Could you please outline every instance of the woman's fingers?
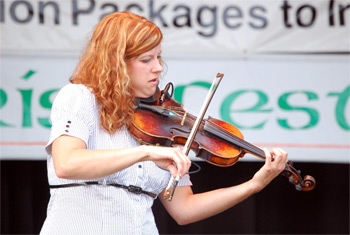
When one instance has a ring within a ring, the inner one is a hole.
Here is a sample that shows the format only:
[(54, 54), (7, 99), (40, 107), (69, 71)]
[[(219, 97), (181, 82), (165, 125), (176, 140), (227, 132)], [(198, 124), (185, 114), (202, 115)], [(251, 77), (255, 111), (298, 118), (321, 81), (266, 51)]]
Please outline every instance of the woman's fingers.
[(265, 158), (265, 163), (263, 167), (255, 174), (252, 180), (252, 181), (256, 187), (257, 191), (259, 191), (265, 187), (276, 177), (284, 170), (287, 162), (287, 156), (288, 156), (287, 152), (282, 149), (278, 148), (275, 148), (271, 150), (264, 149), (266, 160)]
[(272, 159), (271, 152), (269, 150), (265, 149), (264, 148), (265, 156), (266, 160), (265, 158), (265, 164), (269, 166), (271, 165)]
[[(283, 170), (285, 167), (286, 162), (287, 164), (287, 159), (288, 153), (282, 149), (280, 148), (275, 148), (270, 151), (265, 150), (265, 152), (268, 164), (272, 169), (275, 169), (279, 171), (279, 172)], [(271, 162), (270, 160), (271, 158)]]
[(178, 148), (174, 148), (175, 156), (176, 157), (172, 160), (175, 162), (177, 170), (177, 175), (175, 176), (183, 177), (188, 171), (191, 165), (191, 161), (188, 156), (185, 155), (182, 150)]
[(186, 156), (180, 148), (172, 147), (160, 147), (150, 146), (151, 151), (150, 155), (151, 159), (150, 160), (154, 161), (157, 165), (168, 170), (169, 170), (173, 177), (178, 177), (176, 176), (182, 177), (187, 173), (191, 165), (191, 161), (188, 156)]

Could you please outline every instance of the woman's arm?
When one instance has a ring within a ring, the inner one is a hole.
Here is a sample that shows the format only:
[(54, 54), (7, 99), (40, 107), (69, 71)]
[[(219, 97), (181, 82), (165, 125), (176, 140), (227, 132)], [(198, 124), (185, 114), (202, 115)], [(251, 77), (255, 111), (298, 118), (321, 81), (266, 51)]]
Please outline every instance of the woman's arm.
[[(114, 173), (124, 169), (138, 162), (149, 160), (153, 161), (159, 166), (170, 171), (173, 176), (181, 175), (182, 177), (188, 170), (191, 163), (188, 157), (184, 155), (180, 149), (176, 148), (163, 147), (145, 146), (113, 150), (90, 150), (86, 149), (85, 142), (78, 138), (70, 136), (64, 135), (57, 138), (52, 145), (52, 155), (57, 176), (61, 178), (74, 179), (90, 179), (103, 177)], [(174, 166), (173, 162), (175, 162), (177, 167)]]
[[(266, 161), (264, 165), (254, 176), (251, 180), (239, 185), (215, 190), (203, 193), (193, 194), (192, 190), (190, 186), (178, 187), (176, 190), (172, 201), (168, 201), (162, 197), (159, 197), (168, 212), (177, 222), (178, 224), (183, 225), (195, 222), (209, 217), (228, 209), (244, 200), (253, 194), (258, 192), (268, 185), (285, 167), (287, 160), (287, 153), (280, 149), (275, 149), (270, 152), (266, 151)], [(271, 161), (271, 154), (274, 154), (274, 161)]]

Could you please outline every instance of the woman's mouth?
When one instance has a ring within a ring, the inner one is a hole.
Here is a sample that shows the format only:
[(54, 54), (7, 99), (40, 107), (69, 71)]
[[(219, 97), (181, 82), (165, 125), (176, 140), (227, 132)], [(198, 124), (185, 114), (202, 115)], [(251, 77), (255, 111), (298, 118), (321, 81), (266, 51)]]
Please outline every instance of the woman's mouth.
[(153, 83), (158, 85), (158, 79), (156, 78), (148, 81), (150, 82), (148, 83)]

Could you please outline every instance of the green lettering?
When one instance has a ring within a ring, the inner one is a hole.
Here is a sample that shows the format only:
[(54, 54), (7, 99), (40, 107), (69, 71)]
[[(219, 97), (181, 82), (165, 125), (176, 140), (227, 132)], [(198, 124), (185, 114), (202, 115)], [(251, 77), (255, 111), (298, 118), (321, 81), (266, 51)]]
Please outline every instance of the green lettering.
[[(51, 109), (52, 107), (52, 103), (50, 100), (50, 96), (58, 91), (60, 89), (52, 89), (42, 94), (40, 98), (40, 104), (43, 108), (47, 109)], [(50, 118), (48, 117), (44, 118), (38, 118), (38, 121), (40, 125), (47, 128), (51, 128), (52, 124), (51, 125)]]
[(23, 103), (22, 113), (23, 117), (22, 122), (22, 127), (32, 127), (31, 110), (31, 105), (32, 89), (28, 90), (19, 90), (22, 96), (22, 105)]
[(303, 126), (299, 127), (293, 127), (289, 125), (287, 119), (277, 119), (278, 122), (281, 127), (288, 129), (306, 129), (310, 128), (314, 126), (318, 123), (319, 117), (317, 110), (311, 108), (291, 106), (288, 102), (288, 98), (293, 95), (298, 94), (305, 94), (308, 100), (317, 100), (318, 98), (317, 94), (313, 93), (314, 92), (302, 91), (297, 91), (293, 92), (289, 92), (284, 94), (279, 98), (278, 103), (281, 109), (288, 111), (302, 111), (308, 114), (310, 118), (309, 122)]
[[(7, 96), (6, 92), (2, 89), (0, 89), (0, 108), (2, 108), (7, 102)], [(14, 125), (8, 124), (2, 121), (0, 121), (0, 127), (14, 127)]]
[(339, 97), (336, 105), (335, 112), (336, 119), (339, 126), (345, 130), (350, 130), (350, 128), (349, 124), (346, 120), (345, 114), (346, 104), (348, 103), (350, 95), (350, 86), (346, 87), (343, 92), (335, 93), (337, 92), (331, 92), (327, 95), (330, 96), (337, 96)]
[(198, 81), (199, 82), (193, 82), (187, 85), (182, 85), (175, 87), (174, 92), (174, 99), (178, 102), (183, 103), (183, 97), (185, 89), (186, 88), (193, 86), (196, 87), (203, 87), (209, 89), (210, 89), (211, 85), (211, 83)]
[[(244, 126), (240, 124), (239, 124), (232, 119), (230, 114), (233, 113), (245, 113), (243, 112), (252, 113), (254, 112), (257, 113), (271, 112), (273, 110), (271, 109), (267, 109), (262, 107), (267, 104), (268, 100), (268, 98), (264, 92), (257, 90), (241, 90), (232, 93), (225, 98), (222, 104), (220, 109), (222, 120), (231, 123), (237, 127), (237, 128), (248, 129), (261, 129), (265, 125), (266, 121), (261, 122), (253, 126)], [(233, 109), (231, 108), (234, 101), (240, 96), (247, 93), (253, 93), (257, 95), (258, 96), (258, 100), (256, 104), (252, 107), (243, 109)]]
[(31, 79), (29, 78), (35, 74), (37, 72), (33, 70), (29, 70), (26, 74), (22, 76), (22, 79), (26, 80)]

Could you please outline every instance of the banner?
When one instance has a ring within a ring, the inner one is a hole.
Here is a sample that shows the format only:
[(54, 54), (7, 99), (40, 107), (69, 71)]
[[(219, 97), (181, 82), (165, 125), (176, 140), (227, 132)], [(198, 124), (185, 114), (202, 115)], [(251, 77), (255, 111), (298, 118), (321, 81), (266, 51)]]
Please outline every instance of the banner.
[[(197, 115), (214, 76), (219, 72), (225, 75), (205, 116), (223, 120), (239, 128), (247, 141), (261, 148), (281, 147), (289, 151), (289, 159), (293, 161), (350, 163), (350, 51), (349, 47), (350, 1), (331, 0), (327, 1), (171, 1), (152, 0), (144, 1), (11, 1), (0, 1), (1, 52), (0, 75), (0, 137), (1, 159), (46, 159), (44, 147), (49, 137), (51, 124), (50, 109), (59, 89), (67, 84), (91, 31), (102, 17), (114, 11), (128, 10), (152, 19), (164, 32), (163, 57), (167, 65), (161, 89), (170, 81), (175, 85), (174, 98), (183, 104), (191, 114)], [(248, 154), (241, 160), (254, 161), (259, 159)]]
[(207, 53), (216, 53), (222, 56), (234, 53), (309, 52), (348, 52), (349, 48), (350, 0), (321, 0), (317, 1), (291, 0), (258, 0), (180, 1), (150, 0), (128, 1), (86, 0), (40, 1), (36, 0), (26, 1), (0, 0), (1, 46), (1, 50), (20, 53), (29, 52), (80, 52), (94, 26), (105, 16), (115, 11), (130, 11), (144, 16), (155, 22), (163, 30), (165, 38), (163, 46), (168, 53), (180, 54), (182, 52), (187, 55)]
[[(289, 151), (290, 159), (295, 161), (348, 162), (349, 158), (350, 122), (349, 123), (350, 105), (349, 60), (348, 56), (325, 56), (321, 58), (315, 55), (304, 56), (296, 55), (292, 56), (260, 55), (242, 58), (209, 60), (165, 59), (168, 66), (168, 70), (161, 85), (161, 89), (170, 81), (174, 83), (175, 89), (174, 98), (183, 103), (190, 113), (196, 115), (206, 95), (208, 88), (217, 72), (225, 73), (224, 78), (215, 95), (206, 115), (226, 121), (240, 128), (247, 141), (256, 145), (269, 148), (279, 146)], [(1, 64), (1, 77), (3, 78), (0, 91), (1, 103), (1, 158), (40, 159), (45, 158), (44, 146), (49, 137), (50, 125), (49, 119), (52, 102), (58, 90), (67, 83), (78, 58), (56, 57), (13, 57), (4, 57)]]

